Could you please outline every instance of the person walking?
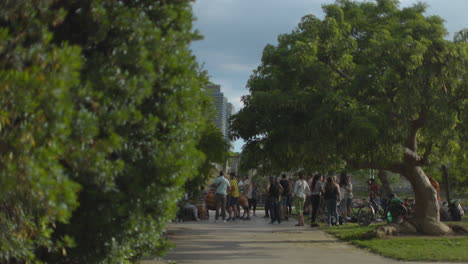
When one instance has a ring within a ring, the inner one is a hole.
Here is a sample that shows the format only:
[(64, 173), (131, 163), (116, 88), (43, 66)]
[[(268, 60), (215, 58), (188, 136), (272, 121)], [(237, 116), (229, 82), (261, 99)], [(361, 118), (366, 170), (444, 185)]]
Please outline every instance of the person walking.
[(224, 223), (226, 222), (225, 217), (226, 219), (226, 206), (227, 200), (226, 202), (227, 192), (228, 188), (230, 188), (230, 184), (228, 180), (224, 177), (224, 175), (223, 171), (219, 171), (219, 175), (215, 181), (212, 185), (212, 186), (216, 188), (216, 208), (215, 219), (215, 223), (218, 221), (219, 217), (219, 210), (221, 210), (221, 215)]
[(295, 207), (298, 214), (298, 222), (299, 223), (294, 226), (304, 226), (304, 217), (303, 213), (305, 200), (307, 196), (308, 193), (310, 193), (310, 189), (309, 186), (302, 173), (300, 171), (299, 175), (299, 179), (295, 182), (294, 191), (293, 193), (295, 197)]
[(272, 224), (276, 221), (281, 224), (281, 218), (279, 204), (279, 198), (283, 190), (282, 186), (279, 184), (277, 176), (273, 178), (270, 178), (270, 185), (268, 191), (269, 196), (271, 200), (271, 208), (270, 212), (271, 220), (270, 224)]
[[(340, 192), (339, 187), (336, 183), (336, 178), (334, 175), (333, 177), (329, 177), (327, 178), (327, 182), (325, 186), (324, 198), (325, 198), (328, 215), (328, 223), (330, 227), (334, 224), (339, 224), (339, 222), (337, 210), (337, 203), (339, 202)], [(333, 216), (335, 218), (335, 222), (331, 221)]]
[(311, 196), (310, 198), (312, 206), (311, 219), (311, 227), (315, 227), (319, 225), (316, 222), (317, 213), (320, 207), (320, 198), (324, 191), (322, 186), (323, 176), (319, 174), (315, 174), (312, 181), (311, 186)]

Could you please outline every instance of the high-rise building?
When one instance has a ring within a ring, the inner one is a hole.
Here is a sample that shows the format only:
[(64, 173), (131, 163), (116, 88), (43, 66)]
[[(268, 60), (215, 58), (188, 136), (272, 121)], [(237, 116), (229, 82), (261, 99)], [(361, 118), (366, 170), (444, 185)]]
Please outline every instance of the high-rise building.
[(207, 93), (212, 99), (215, 107), (214, 122), (221, 131), (225, 137), (226, 141), (230, 143), (229, 135), (230, 131), (229, 122), (230, 117), (233, 115), (235, 110), (233, 105), (227, 101), (227, 99), (221, 91), (221, 86), (214, 84), (210, 84), (205, 87)]

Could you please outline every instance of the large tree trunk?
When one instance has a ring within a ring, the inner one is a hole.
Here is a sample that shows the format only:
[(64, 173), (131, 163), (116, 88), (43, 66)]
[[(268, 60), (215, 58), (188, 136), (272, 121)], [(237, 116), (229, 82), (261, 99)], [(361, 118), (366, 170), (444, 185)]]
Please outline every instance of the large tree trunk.
[(405, 164), (403, 174), (407, 177), (411, 184), (415, 195), (415, 202), (414, 217), (409, 221), (414, 225), (418, 232), (429, 235), (434, 235), (439, 236), (448, 234), (451, 230), (449, 227), (440, 221), (439, 208), (439, 204), (436, 191), (431, 184), (428, 177), (420, 167), (412, 164)]

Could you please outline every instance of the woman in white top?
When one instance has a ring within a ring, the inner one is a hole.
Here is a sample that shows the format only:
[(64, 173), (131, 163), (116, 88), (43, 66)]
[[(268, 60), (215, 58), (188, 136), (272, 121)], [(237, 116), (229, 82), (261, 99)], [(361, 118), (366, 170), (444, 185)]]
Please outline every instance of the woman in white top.
[(295, 207), (298, 213), (298, 224), (294, 225), (296, 226), (304, 226), (304, 219), (303, 212), (304, 204), (306, 196), (310, 193), (310, 189), (308, 183), (304, 179), (303, 173), (299, 173), (299, 178), (295, 183), (293, 195), (295, 196)]

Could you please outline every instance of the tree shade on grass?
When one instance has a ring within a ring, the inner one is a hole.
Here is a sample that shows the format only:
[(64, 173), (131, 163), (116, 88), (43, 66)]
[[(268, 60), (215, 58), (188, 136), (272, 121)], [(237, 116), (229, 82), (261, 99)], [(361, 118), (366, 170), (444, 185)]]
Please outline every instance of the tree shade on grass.
[(445, 235), (452, 230), (439, 221), (439, 205), (435, 191), (423, 169), (432, 157), (448, 155), (452, 152), (441, 147), (449, 142), (455, 145), (461, 144), (466, 136), (468, 82), (468, 45), (465, 39), (450, 41), (445, 39), (447, 33), (439, 16), (425, 16), (426, 5), (420, 4), (400, 9), (397, 0), (379, 0), (371, 2), (359, 2), (340, 0), (335, 4), (323, 6), (325, 17), (321, 20), (312, 15), (305, 16), (293, 32), (279, 36), (277, 46), (268, 45), (264, 48), (261, 65), (255, 70), (248, 83), (251, 94), (243, 98), (245, 106), (233, 119), (233, 136), (243, 138), (246, 143), (245, 151), (252, 153), (259, 153), (257, 163), (264, 167), (289, 169), (302, 168), (312, 171), (323, 168), (381, 169), (400, 174), (408, 178), (414, 190), (416, 202), (414, 217), (411, 230), (433, 235)]

